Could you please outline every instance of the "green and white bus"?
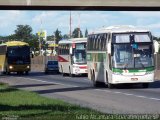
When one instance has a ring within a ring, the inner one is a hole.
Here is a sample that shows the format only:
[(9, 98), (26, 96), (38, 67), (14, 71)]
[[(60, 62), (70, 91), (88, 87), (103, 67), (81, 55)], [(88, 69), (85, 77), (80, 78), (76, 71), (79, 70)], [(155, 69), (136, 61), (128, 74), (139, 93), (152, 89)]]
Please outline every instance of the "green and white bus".
[(156, 48), (152, 39), (152, 36), (150, 31), (145, 29), (140, 29), (133, 26), (127, 25), (129, 26), (112, 26), (105, 28), (100, 29), (89, 34), (87, 40), (87, 59), (88, 73), (88, 77), (93, 83), (95, 87), (99, 85), (99, 83), (104, 83), (109, 86), (107, 87), (109, 88), (113, 88), (113, 86), (117, 84), (130, 83), (141, 83), (143, 86), (143, 88), (148, 88), (149, 84), (149, 83), (154, 82), (154, 72), (155, 68), (154, 61), (154, 53), (158, 52), (158, 48)]

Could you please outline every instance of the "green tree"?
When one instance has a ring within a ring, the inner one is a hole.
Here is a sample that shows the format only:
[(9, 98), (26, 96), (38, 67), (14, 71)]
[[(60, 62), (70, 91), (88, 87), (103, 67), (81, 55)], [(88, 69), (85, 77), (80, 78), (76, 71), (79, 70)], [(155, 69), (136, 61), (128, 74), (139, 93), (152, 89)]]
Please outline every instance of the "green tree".
[(47, 41), (54, 41), (54, 36), (52, 34), (51, 36), (47, 36)]
[(65, 34), (63, 35), (63, 39), (69, 39), (69, 35)]
[(82, 38), (83, 37), (82, 32), (79, 28), (75, 28), (73, 32), (72, 33), (72, 37), (74, 38), (78, 38), (79, 36), (79, 30), (80, 32), (80, 38)]
[(89, 36), (88, 35), (88, 30), (86, 28), (85, 33), (85, 37)]
[(160, 38), (158, 37), (153, 36), (153, 40), (160, 41)]
[(39, 50), (39, 44), (38, 35), (36, 35), (32, 34), (31, 37), (27, 42), (28, 44), (29, 42), (29, 44), (32, 49), (32, 50), (37, 51), (35, 50)]
[(9, 36), (8, 39), (10, 40), (14, 39), (13, 40), (23, 41), (28, 43), (33, 50), (38, 50), (39, 46), (38, 35), (36, 34), (37, 35), (32, 34), (32, 27), (28, 25), (17, 25), (17, 29), (15, 30), (15, 34)]
[(28, 25), (17, 25), (17, 29), (15, 31), (15, 35), (17, 40), (22, 40), (26, 42), (30, 40), (32, 37), (32, 27)]
[(58, 44), (58, 43), (62, 38), (61, 31), (58, 30), (58, 27), (57, 30), (54, 32), (55, 36), (56, 44)]
[(6, 36), (6, 41), (11, 40), (9, 41), (13, 40), (17, 40), (16, 37), (16, 35), (14, 34), (10, 34), (12, 35)]

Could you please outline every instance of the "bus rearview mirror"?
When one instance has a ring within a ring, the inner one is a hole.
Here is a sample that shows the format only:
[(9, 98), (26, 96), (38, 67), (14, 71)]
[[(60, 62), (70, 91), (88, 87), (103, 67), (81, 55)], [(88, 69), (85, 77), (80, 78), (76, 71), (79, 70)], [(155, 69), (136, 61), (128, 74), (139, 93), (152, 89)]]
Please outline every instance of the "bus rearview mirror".
[(159, 43), (155, 40), (153, 40), (154, 44), (154, 54), (158, 53), (159, 49)]
[(74, 53), (72, 51), (72, 47), (70, 47), (70, 54)]
[(109, 43), (108, 42), (107, 47), (108, 54), (111, 54), (111, 43)]

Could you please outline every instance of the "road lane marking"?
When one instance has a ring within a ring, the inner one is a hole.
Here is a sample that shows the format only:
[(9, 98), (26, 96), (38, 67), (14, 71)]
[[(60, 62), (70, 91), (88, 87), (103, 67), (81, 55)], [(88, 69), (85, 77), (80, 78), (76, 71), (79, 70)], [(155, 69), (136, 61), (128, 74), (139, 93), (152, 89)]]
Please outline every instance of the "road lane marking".
[(23, 77), (16, 77), (19, 78), (27, 79), (31, 81), (36, 81), (46, 83), (55, 84), (65, 86), (74, 87), (78, 87), (80, 86), (75, 86), (61, 83), (55, 82), (51, 82), (42, 80), (29, 78)]
[(156, 98), (151, 98), (149, 99), (160, 101), (160, 99)]
[(116, 94), (122, 94), (128, 96), (133, 96), (139, 98), (150, 99), (151, 100), (160, 101), (160, 98), (157, 98), (144, 96), (133, 94), (127, 93), (116, 91), (117, 92), (105, 90), (97, 89), (93, 89), (96, 90), (103, 91), (108, 93), (108, 92)]
[[(108, 93), (121, 94), (128, 96), (133, 96), (139, 98), (150, 99), (151, 100), (160, 101), (160, 98), (157, 98), (144, 96), (133, 94), (122, 92), (116, 91), (106, 90), (98, 89), (94, 89), (92, 90), (107, 92)], [(35, 79), (22, 77), (16, 77), (18, 78), (29, 79), (27, 80), (42, 82), (44, 83), (48, 83), (60, 85), (71, 87), (81, 87), (79, 86), (75, 86), (61, 83), (55, 82), (50, 82), (42, 80)]]
[(108, 93), (112, 91), (107, 90), (95, 89), (92, 90), (101, 91), (108, 92)]

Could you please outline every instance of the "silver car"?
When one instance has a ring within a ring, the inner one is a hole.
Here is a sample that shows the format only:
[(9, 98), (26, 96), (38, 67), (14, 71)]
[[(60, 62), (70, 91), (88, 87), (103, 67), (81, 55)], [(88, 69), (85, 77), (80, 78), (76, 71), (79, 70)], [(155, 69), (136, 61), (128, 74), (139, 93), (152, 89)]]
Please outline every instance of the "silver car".
[(54, 60), (50, 60), (46, 62), (48, 63), (45, 64), (45, 72), (46, 74), (50, 72), (54, 72), (59, 73), (58, 62), (59, 61)]

